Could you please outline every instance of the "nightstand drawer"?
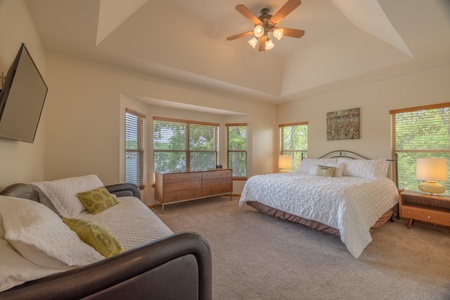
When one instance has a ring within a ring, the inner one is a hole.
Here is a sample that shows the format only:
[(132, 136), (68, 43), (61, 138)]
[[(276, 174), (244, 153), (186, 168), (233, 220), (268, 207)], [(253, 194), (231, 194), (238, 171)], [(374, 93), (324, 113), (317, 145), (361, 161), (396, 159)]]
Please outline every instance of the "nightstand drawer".
[(401, 206), (401, 216), (407, 218), (418, 220), (431, 223), (438, 224), (446, 226), (450, 226), (450, 215), (447, 213), (429, 209), (412, 207), (408, 206)]

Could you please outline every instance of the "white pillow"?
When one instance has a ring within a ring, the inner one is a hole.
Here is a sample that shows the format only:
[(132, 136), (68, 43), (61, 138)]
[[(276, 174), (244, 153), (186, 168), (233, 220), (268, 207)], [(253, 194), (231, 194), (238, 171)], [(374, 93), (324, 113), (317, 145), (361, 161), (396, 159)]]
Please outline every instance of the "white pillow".
[(61, 270), (48, 269), (37, 265), (24, 258), (4, 239), (5, 232), (1, 213), (0, 216), (0, 267), (0, 292), (4, 291), (27, 281), (35, 280), (53, 274), (61, 272)]
[(3, 218), (5, 233), (5, 239), (24, 257), (30, 261), (42, 267), (60, 270), (66, 270), (74, 267), (86, 265), (104, 259), (104, 257), (93, 248), (85, 243), (67, 226), (62, 221), (59, 216), (45, 206), (37, 202), (19, 198), (0, 196), (0, 213)]
[(389, 165), (389, 162), (384, 159), (368, 160), (355, 160), (343, 158), (338, 158), (338, 162), (344, 162), (346, 163), (343, 174), (345, 176), (350, 176), (364, 178), (373, 179), (386, 178)]
[(85, 175), (87, 176), (74, 177), (50, 181), (38, 182), (30, 183), (38, 189), (40, 198), (44, 198), (47, 197), (49, 201), (53, 204), (59, 214), (66, 218), (75, 218), (87, 210), (86, 209), (76, 195), (80, 192), (85, 192), (103, 186), (103, 184), (99, 178), (95, 175)]
[[(320, 163), (321, 166), (334, 167), (335, 169), (335, 171), (333, 177), (341, 177), (343, 176), (343, 172), (346, 164), (344, 163)], [(311, 175), (315, 175), (316, 173), (317, 164), (310, 169), (310, 173)]]
[(338, 161), (334, 158), (328, 159), (307, 158), (306, 158), (301, 161), (298, 171), (304, 173), (310, 174), (313, 168), (315, 173), (316, 166), (319, 165), (325, 165), (329, 163), (335, 163)]

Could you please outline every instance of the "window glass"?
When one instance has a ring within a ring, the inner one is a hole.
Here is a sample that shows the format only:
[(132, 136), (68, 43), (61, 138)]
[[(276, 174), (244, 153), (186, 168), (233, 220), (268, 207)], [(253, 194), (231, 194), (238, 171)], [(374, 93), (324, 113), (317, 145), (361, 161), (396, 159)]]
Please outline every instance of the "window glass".
[(227, 164), (229, 169), (232, 169), (233, 177), (240, 177), (244, 178), (247, 177), (247, 124), (227, 124), (227, 135), (228, 145)]
[[(393, 111), (391, 111), (393, 128), (393, 152), (397, 156), (398, 174), (398, 185), (400, 189), (418, 191), (418, 186), (422, 181), (416, 179), (415, 175), (416, 171), (416, 162), (417, 158), (445, 158), (450, 166), (450, 103), (447, 104), (435, 105), (428, 107), (411, 108)], [(447, 189), (446, 193), (448, 194), (450, 189), (449, 181), (441, 183)]]
[(292, 171), (297, 171), (300, 165), (302, 158), (306, 158), (307, 154), (308, 146), (308, 122), (301, 122), (303, 123), (288, 124), (280, 125), (281, 149), (281, 155), (288, 155), (292, 156)]
[(143, 121), (145, 116), (136, 112), (127, 109), (125, 116), (125, 179), (126, 182), (133, 183), (143, 188), (144, 184), (143, 182), (144, 158), (143, 127)]

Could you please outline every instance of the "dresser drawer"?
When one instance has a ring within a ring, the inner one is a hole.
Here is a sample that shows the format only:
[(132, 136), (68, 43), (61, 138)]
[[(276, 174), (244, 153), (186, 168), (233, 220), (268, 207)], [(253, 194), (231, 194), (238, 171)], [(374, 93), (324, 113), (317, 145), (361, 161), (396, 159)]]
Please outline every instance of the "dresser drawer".
[(200, 189), (202, 188), (202, 181), (200, 180), (194, 180), (192, 181), (173, 182), (165, 183), (163, 187), (164, 193), (168, 193), (178, 191)]
[(202, 196), (217, 195), (219, 194), (230, 193), (232, 192), (230, 185), (224, 186), (216, 185), (218, 186), (213, 186), (205, 188), (202, 188)]
[(450, 226), (450, 215), (447, 213), (430, 209), (421, 208), (410, 206), (402, 206), (400, 213), (402, 217), (418, 220), (431, 223), (443, 225)]
[(210, 171), (202, 172), (202, 179), (205, 180), (209, 179), (226, 178), (231, 178), (232, 176), (231, 170), (221, 170), (217, 171)]
[(168, 203), (177, 201), (193, 199), (197, 198), (202, 196), (202, 190), (200, 189), (193, 189), (195, 190), (178, 191), (164, 194), (164, 203)]
[(202, 175), (199, 173), (178, 173), (176, 174), (165, 174), (163, 175), (164, 185), (169, 183), (176, 182), (195, 181), (199, 181), (202, 179)]

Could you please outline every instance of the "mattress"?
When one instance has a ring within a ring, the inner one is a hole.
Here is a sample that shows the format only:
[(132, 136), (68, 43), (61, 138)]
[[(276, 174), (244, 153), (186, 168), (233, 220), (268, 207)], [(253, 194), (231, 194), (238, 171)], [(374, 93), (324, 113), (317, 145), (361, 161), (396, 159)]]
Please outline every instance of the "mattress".
[(339, 177), (332, 177), (318, 176), (301, 173), (282, 173), (252, 176), (245, 184), (239, 204), (242, 208), (247, 201), (255, 201), (265, 205), (290, 214), (318, 222), (337, 229), (342, 240), (351, 254), (356, 258), (360, 256), (364, 249), (372, 240), (370, 229), (384, 213), (397, 204), (398, 200), (398, 191), (394, 183), (389, 178), (377, 179), (371, 179), (347, 176)]

